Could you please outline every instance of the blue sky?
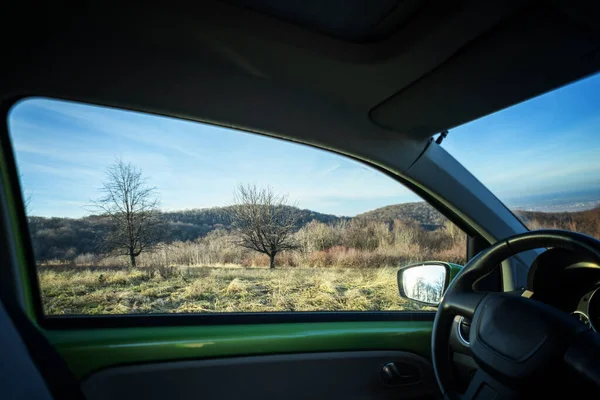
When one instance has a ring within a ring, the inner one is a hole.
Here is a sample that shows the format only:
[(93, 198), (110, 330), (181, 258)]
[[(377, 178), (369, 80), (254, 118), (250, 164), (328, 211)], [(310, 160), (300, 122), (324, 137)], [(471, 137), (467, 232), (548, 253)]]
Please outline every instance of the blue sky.
[[(85, 206), (98, 197), (106, 168), (118, 157), (140, 168), (150, 183), (159, 189), (162, 209), (169, 210), (230, 205), (234, 188), (239, 183), (268, 185), (285, 194), (300, 207), (340, 215), (352, 215), (390, 204), (420, 200), (417, 196), (389, 178), (358, 163), (337, 155), (292, 143), (208, 125), (131, 112), (44, 99), (27, 99), (15, 106), (9, 116), (9, 127), (25, 194), (31, 197), (30, 214), (46, 216), (79, 217), (87, 214)], [(517, 204), (523, 196), (583, 191), (600, 194), (600, 74), (559, 90), (452, 130), (442, 145), (507, 203)]]
[(600, 200), (600, 73), (585, 79), (451, 130), (443, 146), (493, 192), (508, 205), (519, 205), (525, 197), (535, 196), (540, 197), (585, 191), (585, 198)]
[(25, 193), (31, 198), (29, 212), (34, 215), (78, 217), (87, 214), (86, 205), (98, 197), (106, 169), (117, 157), (140, 168), (150, 183), (159, 189), (162, 210), (174, 210), (231, 205), (234, 188), (241, 183), (272, 187), (276, 192), (288, 194), (290, 201), (303, 208), (340, 215), (352, 215), (388, 204), (419, 200), (414, 194), (382, 174), (344, 157), (298, 144), (209, 125), (131, 112), (42, 99), (29, 99), (14, 107), (9, 117), (9, 128)]

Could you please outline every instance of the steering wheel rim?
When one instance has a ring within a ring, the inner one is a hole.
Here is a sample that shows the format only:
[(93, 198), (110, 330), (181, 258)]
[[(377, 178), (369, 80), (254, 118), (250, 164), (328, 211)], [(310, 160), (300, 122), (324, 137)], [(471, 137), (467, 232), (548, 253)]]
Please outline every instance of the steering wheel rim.
[[(491, 312), (489, 307), (492, 302), (488, 301), (490, 296), (498, 296), (491, 293), (480, 293), (473, 290), (474, 284), (495, 269), (501, 262), (510, 257), (524, 251), (540, 248), (560, 248), (570, 250), (587, 260), (600, 264), (600, 241), (592, 237), (580, 233), (558, 230), (539, 230), (516, 235), (498, 242), (475, 256), (453, 280), (446, 291), (435, 316), (432, 335), (432, 361), (437, 382), (445, 399), (457, 399), (461, 398), (455, 386), (451, 366), (449, 344), (453, 320), (457, 315), (473, 319), (478, 314), (479, 320), (483, 314), (481, 309), (485, 307), (487, 312)], [(559, 323), (569, 325), (569, 332), (573, 331), (573, 335), (581, 333), (576, 325), (566, 320)], [(549, 316), (556, 311), (544, 310), (550, 318), (560, 318), (555, 315)], [(522, 301), (514, 298), (519, 296), (512, 295), (511, 302)], [(495, 299), (495, 304), (508, 301)], [(531, 300), (525, 299), (532, 303), (538, 303)]]

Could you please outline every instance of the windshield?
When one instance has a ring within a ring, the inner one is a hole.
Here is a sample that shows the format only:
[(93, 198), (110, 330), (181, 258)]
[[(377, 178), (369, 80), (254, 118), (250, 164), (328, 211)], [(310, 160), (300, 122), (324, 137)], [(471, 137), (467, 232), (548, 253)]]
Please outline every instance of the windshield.
[(566, 229), (583, 232), (600, 238), (600, 73), (512, 107), (451, 130), (443, 146), (484, 184), (531, 229), (548, 228)]

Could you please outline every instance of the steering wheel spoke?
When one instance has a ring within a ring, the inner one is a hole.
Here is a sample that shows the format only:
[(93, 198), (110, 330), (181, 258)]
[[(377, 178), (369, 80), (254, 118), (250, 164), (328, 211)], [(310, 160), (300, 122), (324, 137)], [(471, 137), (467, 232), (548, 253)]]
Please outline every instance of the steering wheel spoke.
[(566, 352), (564, 358), (565, 362), (569, 368), (579, 375), (600, 388), (600, 334), (590, 330), (576, 336)]
[(484, 399), (489, 399), (508, 400), (520, 398), (519, 393), (508, 389), (505, 385), (500, 384), (487, 374), (481, 370), (478, 370), (473, 377), (465, 393), (461, 395), (457, 394), (457, 398), (461, 400)]
[(478, 306), (485, 297), (489, 295), (489, 293), (475, 292), (455, 292), (453, 293), (448, 293), (445, 297), (442, 304), (444, 311), (448, 311), (454, 315), (458, 315), (470, 319), (472, 319)]

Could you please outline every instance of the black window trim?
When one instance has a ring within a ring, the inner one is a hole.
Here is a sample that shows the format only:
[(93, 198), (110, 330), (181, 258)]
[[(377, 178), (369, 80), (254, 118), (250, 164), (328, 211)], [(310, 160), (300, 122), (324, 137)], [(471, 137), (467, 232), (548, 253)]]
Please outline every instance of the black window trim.
[(347, 322), (433, 322), (436, 312), (428, 311), (323, 311), (308, 312), (242, 312), (199, 314), (184, 313), (162, 314), (129, 314), (92, 316), (82, 315), (56, 316), (46, 316), (38, 322), (45, 329), (54, 330), (122, 328), (157, 327), (190, 326), (221, 325), (241, 325), (291, 323), (324, 323)]
[[(0, 145), (7, 165), (9, 182), (0, 182), (0, 189), (8, 185), (17, 204), (13, 205), (17, 213), (17, 224), (23, 242), (28, 280), (33, 286), (30, 291), (36, 321), (43, 329), (89, 329), (134, 327), (212, 325), (325, 322), (396, 321), (433, 321), (435, 313), (431, 311), (344, 311), (229, 313), (191, 314), (146, 314), (94, 315), (76, 315), (60, 316), (44, 314), (39, 282), (27, 220), (17, 171), (16, 162), (10, 140), (8, 125), (8, 115), (12, 107), (21, 100), (36, 97), (45, 97), (51, 99), (78, 102), (90, 105), (105, 106), (88, 101), (58, 97), (51, 95), (31, 94), (4, 101), (0, 107), (0, 111), (5, 120), (0, 131)], [(364, 160), (314, 145), (268, 136), (272, 138), (316, 148), (354, 160), (380, 172), (412, 191), (447, 218), (470, 237), (477, 237), (485, 241), (476, 231), (462, 220), (445, 204), (415, 184), (376, 165)], [(20, 282), (19, 278), (12, 276), (12, 269), (4, 267), (2, 272), (4, 284), (0, 293), (0, 297), (5, 304), (13, 303), (17, 300), (15, 290), (9, 288), (7, 282)], [(257, 135), (267, 136), (261, 133), (235, 128), (238, 130)], [(7, 202), (5, 189), (0, 196)], [(9, 257), (1, 256), (0, 260), (9, 262)], [(147, 111), (136, 111), (152, 114)], [(105, 107), (118, 108), (110, 105)]]

